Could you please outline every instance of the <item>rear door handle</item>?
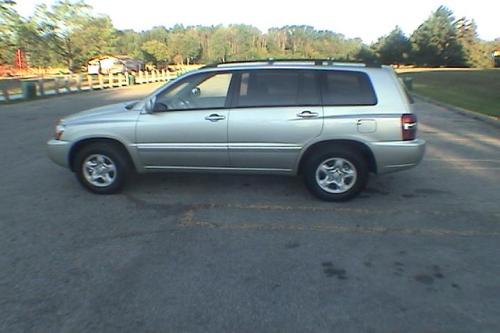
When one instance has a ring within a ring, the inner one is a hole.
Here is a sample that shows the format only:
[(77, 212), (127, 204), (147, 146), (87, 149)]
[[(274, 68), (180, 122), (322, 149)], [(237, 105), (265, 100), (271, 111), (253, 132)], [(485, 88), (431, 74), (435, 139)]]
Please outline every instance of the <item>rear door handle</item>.
[(213, 113), (215, 114), (210, 114), (210, 115), (205, 117), (205, 120), (210, 120), (208, 121), (215, 122), (220, 120), (224, 120), (225, 118), (225, 116), (217, 114)]
[(312, 112), (308, 110), (306, 110), (297, 114), (298, 117), (303, 118), (315, 118), (319, 116), (320, 115), (316, 112)]

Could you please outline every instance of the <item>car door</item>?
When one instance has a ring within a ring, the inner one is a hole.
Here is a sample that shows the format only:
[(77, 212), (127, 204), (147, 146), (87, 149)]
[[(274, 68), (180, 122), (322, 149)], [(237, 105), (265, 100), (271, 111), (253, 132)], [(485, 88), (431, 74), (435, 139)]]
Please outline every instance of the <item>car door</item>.
[(323, 121), (319, 84), (319, 79), (315, 70), (285, 69), (261, 69), (240, 72), (236, 81), (234, 102), (230, 111), (230, 117), (228, 131), (230, 163), (232, 167), (273, 170), (280, 171), (291, 171), (294, 167), (301, 150), (307, 143), (321, 133)]
[(192, 75), (178, 82), (157, 95), (153, 112), (141, 114), (138, 120), (136, 131), (136, 145), (140, 157), (146, 169), (163, 169), (167, 168), (176, 169), (228, 167), (229, 163), (227, 145), (228, 102), (227, 98), (232, 74), (227, 72), (220, 72), (216, 73), (205, 73)]

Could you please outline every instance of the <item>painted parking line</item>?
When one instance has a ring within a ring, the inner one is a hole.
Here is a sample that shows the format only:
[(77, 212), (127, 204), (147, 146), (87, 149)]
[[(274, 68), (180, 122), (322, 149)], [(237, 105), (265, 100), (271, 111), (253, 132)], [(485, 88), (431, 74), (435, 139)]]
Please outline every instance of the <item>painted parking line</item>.
[[(429, 166), (433, 168), (440, 168), (455, 169), (457, 168), (463, 170), (496, 170), (500, 169), (500, 160), (496, 159), (475, 159), (453, 158), (424, 158), (423, 162), (428, 162), (432, 163)], [(435, 163), (442, 163), (445, 165), (440, 165)]]
[(316, 224), (311, 225), (295, 224), (263, 223), (252, 223), (230, 224), (214, 222), (200, 221), (194, 219), (187, 214), (178, 226), (184, 228), (201, 228), (225, 230), (258, 230), (275, 231), (279, 230), (286, 231), (311, 231), (335, 233), (367, 234), (394, 235), (434, 236), (448, 236), (471, 237), (496, 237), (500, 236), (500, 232), (485, 232), (470, 230), (427, 229), (425, 228), (411, 228), (379, 227), (346, 226), (331, 224), (326, 225)]
[(425, 210), (416, 209), (400, 208), (383, 209), (343, 207), (321, 206), (296, 206), (273, 204), (275, 205), (263, 204), (196, 204), (188, 206), (188, 211), (193, 211), (213, 209), (235, 209), (244, 210), (267, 211), (312, 212), (325, 212), (345, 214), (376, 215), (392, 215), (400, 213), (409, 214), (422, 214), (447, 217), (456, 215), (456, 212), (425, 209)]
[(364, 234), (393, 235), (433, 236), (436, 237), (450, 236), (465, 237), (496, 237), (500, 236), (500, 232), (492, 231), (466, 230), (459, 230), (432, 228), (416, 228), (394, 227), (372, 226), (362, 226), (358, 225), (352, 226), (332, 223), (324, 224), (309, 224), (261, 222), (226, 223), (218, 221), (205, 221), (195, 217), (196, 209), (189, 209), (181, 217), (180, 222), (177, 226), (183, 228), (201, 228), (223, 230), (252, 230), (275, 231), (310, 231), (336, 233)]
[(424, 161), (429, 161), (452, 162), (462, 163), (473, 162), (485, 162), (496, 163), (500, 163), (500, 159), (457, 159), (453, 158), (449, 159), (443, 158), (425, 158)]
[[(468, 137), (458, 137), (457, 135), (446, 133), (442, 133), (444, 134), (424, 134), (423, 137), (427, 140), (458, 142), (470, 142), (472, 138)], [(481, 140), (477, 139), (476, 142), (479, 143), (484, 143), (493, 145), (498, 146), (500, 146), (500, 140), (493, 138), (482, 138)]]
[[(394, 208), (386, 209), (376, 209), (332, 206), (332, 205), (305, 206), (295, 205), (269, 204), (261, 204), (215, 203), (192, 203), (194, 204), (181, 205), (183, 210), (192, 211), (222, 209), (235, 209), (261, 211), (280, 211), (321, 212), (368, 215), (391, 215), (397, 213), (406, 213), (410, 211), (407, 209)], [(142, 199), (128, 193), (125, 195), (129, 201), (142, 208), (147, 208), (155, 210), (161, 208), (171, 206), (168, 204), (151, 202), (153, 201)], [(434, 212), (435, 215), (447, 216), (451, 213), (443, 212)], [(417, 210), (413, 210), (412, 213), (422, 213), (423, 211)], [(425, 213), (430, 213), (426, 209)]]
[(434, 168), (452, 169), (469, 170), (500, 170), (500, 166), (496, 167), (488, 167), (472, 166), (462, 165), (448, 166), (450, 165), (445, 166), (441, 166), (437, 165), (439, 166), (431, 166)]

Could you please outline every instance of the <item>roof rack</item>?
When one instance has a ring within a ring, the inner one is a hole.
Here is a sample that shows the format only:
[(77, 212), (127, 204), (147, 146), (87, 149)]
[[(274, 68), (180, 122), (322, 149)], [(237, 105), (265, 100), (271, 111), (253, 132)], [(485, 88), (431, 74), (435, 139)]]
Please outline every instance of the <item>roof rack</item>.
[(246, 60), (240, 61), (232, 61), (215, 63), (207, 65), (201, 68), (206, 68), (227, 67), (236, 66), (242, 64), (259, 66), (266, 65), (270, 65), (279, 64), (284, 65), (289, 63), (292, 64), (297, 64), (301, 63), (305, 65), (324, 66), (335, 66), (358, 67), (381, 67), (380, 64), (372, 63), (346, 62), (338, 62), (331, 58), (327, 59), (299, 59), (295, 58), (289, 59), (279, 59), (269, 58), (267, 59)]

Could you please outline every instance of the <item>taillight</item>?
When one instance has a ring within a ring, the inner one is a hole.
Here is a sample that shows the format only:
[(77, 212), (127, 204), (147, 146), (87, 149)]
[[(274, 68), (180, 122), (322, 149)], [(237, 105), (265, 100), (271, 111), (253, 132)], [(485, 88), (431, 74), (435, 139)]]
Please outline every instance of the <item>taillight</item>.
[(413, 114), (403, 114), (401, 117), (402, 134), (402, 138), (404, 141), (413, 140), (416, 138), (417, 126), (417, 117)]

